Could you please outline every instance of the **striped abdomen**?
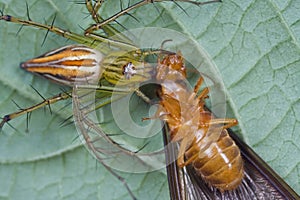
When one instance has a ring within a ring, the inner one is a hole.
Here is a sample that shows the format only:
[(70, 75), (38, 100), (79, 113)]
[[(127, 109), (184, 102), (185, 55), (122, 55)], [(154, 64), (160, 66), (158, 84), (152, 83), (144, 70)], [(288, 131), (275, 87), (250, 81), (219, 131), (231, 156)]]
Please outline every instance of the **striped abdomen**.
[(170, 137), (172, 142), (179, 142), (180, 146), (178, 156), (177, 163), (179, 167), (183, 167), (187, 165), (192, 164), (198, 175), (204, 179), (208, 184), (219, 189), (221, 191), (232, 190), (238, 187), (242, 181), (244, 172), (243, 165), (243, 161), (241, 157), (239, 149), (228, 134), (226, 128), (237, 124), (237, 119), (218, 119), (214, 118), (211, 112), (205, 110), (204, 106), (208, 91), (207, 87), (198, 94), (197, 93), (203, 81), (202, 77), (199, 79), (193, 91), (188, 88), (185, 83), (186, 79), (186, 74), (182, 56), (178, 54), (166, 56), (157, 67), (157, 74), (156, 79), (160, 81), (161, 87), (160, 97), (161, 99), (159, 108), (155, 116), (163, 120), (168, 124), (170, 132)]
[(139, 83), (151, 79), (152, 75), (152, 69), (149, 65), (144, 63), (144, 53), (138, 50), (132, 51), (112, 51), (105, 55), (98, 51), (89, 47), (82, 45), (70, 45), (49, 52), (31, 60), (21, 63), (21, 67), (27, 71), (37, 74), (56, 82), (65, 85), (73, 86), (75, 84), (98, 84), (100, 79), (104, 79), (108, 82), (114, 85), (116, 84), (125, 85), (135, 83)]
[(95, 50), (85, 46), (81, 45), (71, 45), (69, 46), (63, 47), (49, 52), (38, 57), (27, 61), (20, 64), (20, 66), (27, 71), (40, 75), (58, 83), (71, 86), (75, 83), (98, 83), (99, 78), (101, 74), (100, 64), (103, 59), (103, 54)]
[[(185, 152), (185, 156), (187, 160), (196, 154), (198, 154), (197, 158), (192, 162), (192, 164), (196, 171), (208, 184), (217, 188), (221, 191), (230, 190), (236, 189), (240, 184), (243, 178), (244, 171), (243, 166), (243, 161), (241, 157), (239, 148), (237, 147), (235, 143), (229, 135), (226, 129), (223, 129), (219, 138), (216, 142), (214, 142), (206, 149), (200, 149), (199, 145), (202, 146), (201, 141), (192, 144), (190, 148)], [(193, 152), (194, 146), (199, 152)]]

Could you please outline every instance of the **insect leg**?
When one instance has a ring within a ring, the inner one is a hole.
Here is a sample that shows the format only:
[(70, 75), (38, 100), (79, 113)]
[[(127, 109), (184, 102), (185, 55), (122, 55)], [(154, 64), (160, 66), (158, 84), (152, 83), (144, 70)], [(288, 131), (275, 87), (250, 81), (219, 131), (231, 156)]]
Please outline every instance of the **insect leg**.
[[(104, 158), (99, 155), (99, 149), (95, 149), (97, 148), (93, 145), (93, 140), (90, 138), (86, 128), (85, 128), (83, 124), (86, 123), (83, 121), (86, 121), (86, 117), (84, 113), (78, 112), (79, 113), (75, 113), (75, 118), (76, 118), (78, 123), (77, 124), (80, 131), (84, 138), (89, 149), (93, 152), (95, 152), (93, 154), (96, 158), (107, 170), (110, 173), (120, 181), (124, 186), (132, 198), (134, 200), (136, 200), (136, 198), (124, 178), (119, 175), (113, 170), (104, 162)], [(106, 138), (109, 143), (110, 141), (113, 145), (117, 145), (119, 144), (115, 144), (104, 132), (103, 134), (101, 130), (100, 132), (96, 132), (102, 134), (102, 136)], [(74, 106), (77, 107), (79, 103), (78, 102), (76, 99), (77, 97), (75, 93), (75, 101)], [(87, 124), (91, 129), (94, 125), (92, 122), (91, 126), (88, 124)], [(79, 108), (75, 109), (78, 110)]]
[(231, 119), (223, 118), (225, 119), (219, 118), (221, 119), (212, 119), (205, 125), (209, 127), (210, 126), (220, 125), (224, 124), (225, 125), (221, 128), (226, 129), (227, 129), (238, 124), (238, 121), (235, 119)]
[[(175, 2), (174, 1), (174, 0), (142, 0), (132, 5), (131, 5), (117, 13), (99, 23), (93, 25), (86, 29), (85, 33), (90, 33), (94, 31), (99, 29), (106, 24), (116, 20), (119, 17), (125, 14), (127, 14), (131, 11), (137, 8), (145, 5), (151, 3), (167, 1)], [(201, 5), (218, 2), (220, 2), (220, 0), (215, 0), (203, 2), (199, 2), (190, 0), (175, 0), (176, 1), (178, 1), (190, 3), (198, 6)]]
[[(199, 99), (199, 107), (203, 108), (205, 104), (205, 101), (203, 101), (207, 98), (208, 98), (209, 89), (206, 87), (205, 87), (198, 96), (197, 98)], [(201, 77), (200, 77), (197, 82), (194, 88), (194, 93), (197, 94), (200, 88), (203, 83), (204, 79)]]
[(178, 154), (178, 156), (177, 165), (181, 168), (187, 165), (191, 162), (193, 161), (191, 160), (185, 161), (184, 158), (185, 152), (187, 148), (191, 143), (194, 139), (194, 137), (184, 137), (180, 144), (180, 148)]
[(65, 99), (71, 98), (71, 92), (63, 92), (56, 95), (47, 99), (45, 99), (41, 102), (33, 106), (23, 109), (19, 110), (21, 111), (16, 112), (6, 115), (3, 117), (1, 122), (0, 123), (0, 131), (2, 127), (11, 120), (20, 116), (24, 114), (30, 113), (35, 110), (45, 106), (50, 105), (62, 100), (67, 100)]
[(92, 0), (85, 0), (86, 7), (95, 22), (98, 23), (103, 20), (98, 13), (99, 10), (103, 2), (103, 0), (97, 0), (93, 5)]
[(91, 48), (99, 46), (101, 44), (107, 44), (106, 50), (104, 45), (100, 46), (102, 47), (101, 52), (105, 53), (106, 51), (110, 51), (109, 46), (124, 47), (124, 49), (133, 48), (133, 46), (126, 43), (124, 43), (117, 41), (111, 40), (102, 36), (97, 35), (93, 34), (86, 35), (86, 36), (70, 32), (60, 28), (54, 26), (55, 16), (54, 18), (51, 25), (47, 25), (36, 22), (29, 20), (23, 20), (16, 17), (14, 17), (10, 15), (1, 15), (0, 18), (0, 22), (1, 20), (5, 21), (15, 23), (26, 26), (37, 27), (35, 28), (43, 29), (49, 31), (66, 38), (82, 44), (85, 44)]
[(151, 101), (142, 91), (141, 91), (137, 88), (136, 90), (135, 88), (135, 93), (147, 103), (149, 103), (150, 105)]
[[(203, 100), (208, 97), (208, 95), (209, 91), (207, 87), (205, 88), (204, 88), (198, 96), (199, 101), (200, 100)], [(194, 93), (196, 93), (197, 94), (200, 88), (203, 83), (204, 80), (203, 77), (200, 77), (195, 85), (194, 89)]]
[(194, 89), (194, 93), (198, 93), (198, 92), (200, 88), (203, 83), (204, 80), (203, 77), (200, 76), (200, 77), (195, 85)]
[[(16, 23), (21, 25), (30, 26), (46, 30), (50, 31), (66, 38), (70, 39), (79, 43), (86, 43), (91, 44), (94, 42), (93, 39), (85, 37), (75, 33), (72, 33), (56, 27), (52, 25), (47, 25), (39, 23), (29, 20), (24, 20), (8, 15), (2, 15), (1, 17), (0, 15), (0, 20), (6, 21), (9, 22)], [(54, 18), (53, 23), (55, 19), (56, 18)]]
[[(86, 7), (89, 12), (91, 15), (93, 20), (97, 23), (99, 23), (103, 21), (104, 20), (98, 13), (98, 12), (102, 5), (104, 1), (102, 0), (98, 0), (93, 4), (92, 0), (85, 0)], [(125, 36), (120, 33), (119, 32), (118, 30), (106, 23), (101, 28), (105, 33), (107, 37), (115, 36), (114, 37), (114, 39), (116, 39), (125, 43), (131, 43), (131, 40), (129, 39)], [(88, 36), (89, 34), (88, 35), (86, 31), (86, 35)], [(88, 32), (90, 33), (92, 32)]]
[(141, 6), (145, 5), (149, 3), (147, 0), (143, 0), (141, 1), (136, 3), (128, 7), (113, 15), (105, 20), (103, 20), (100, 22), (90, 26), (90, 27), (85, 30), (86, 35), (87, 34), (95, 31), (102, 28), (104, 25), (109, 23), (115, 20), (119, 17), (125, 14), (126, 14), (132, 10)]
[(196, 153), (194, 155), (193, 153), (193, 157), (192, 155), (188, 160), (184, 161), (185, 160), (181, 160), (180, 164), (178, 161), (178, 166), (181, 167), (181, 168), (186, 166), (190, 164), (200, 156)]

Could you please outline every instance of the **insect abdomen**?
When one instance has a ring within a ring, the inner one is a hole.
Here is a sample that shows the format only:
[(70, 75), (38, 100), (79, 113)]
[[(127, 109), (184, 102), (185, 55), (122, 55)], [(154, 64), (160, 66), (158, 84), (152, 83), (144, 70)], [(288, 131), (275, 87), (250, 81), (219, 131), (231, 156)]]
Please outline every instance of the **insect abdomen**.
[[(244, 171), (243, 166), (243, 160), (242, 160), (239, 148), (237, 147), (235, 143), (228, 134), (227, 130), (223, 128), (223, 130), (218, 141), (212, 143), (210, 147), (203, 152), (199, 153), (199, 157), (193, 161), (193, 165), (198, 175), (200, 175), (208, 184), (217, 188), (221, 191), (230, 190), (237, 188), (240, 184), (243, 178)], [(193, 153), (188, 151), (185, 154), (187, 159), (193, 155)], [(196, 144), (193, 145), (200, 145), (201, 141)]]
[(221, 192), (236, 189), (242, 181), (244, 172), (243, 163), (239, 149), (229, 135), (226, 129), (238, 123), (236, 119), (215, 119), (212, 113), (204, 109), (204, 102), (209, 89), (203, 89), (199, 96), (197, 92), (204, 80), (200, 77), (193, 91), (188, 89), (184, 82), (186, 78), (185, 68), (181, 54), (177, 54), (168, 56), (161, 61), (157, 68), (157, 80), (161, 81), (160, 107), (155, 115), (167, 122), (170, 130), (170, 137), (172, 142), (180, 142), (177, 163), (179, 167), (183, 167), (192, 164), (198, 175), (202, 177), (208, 184), (220, 190)]

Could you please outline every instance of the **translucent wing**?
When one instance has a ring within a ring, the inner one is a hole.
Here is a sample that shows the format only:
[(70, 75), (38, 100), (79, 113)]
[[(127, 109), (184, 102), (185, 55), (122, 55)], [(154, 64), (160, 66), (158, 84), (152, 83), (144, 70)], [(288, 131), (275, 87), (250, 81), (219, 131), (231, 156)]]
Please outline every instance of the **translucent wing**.
[[(205, 200), (215, 199), (226, 200), (249, 199), (265, 200), (276, 199), (300, 199), (299, 195), (288, 186), (263, 160), (246, 144), (242, 141), (229, 129), (228, 130), (229, 134), (240, 148), (244, 162), (245, 174), (242, 184), (235, 190), (222, 193), (218, 190), (208, 185), (196, 174), (194, 169), (190, 166), (182, 169), (178, 168), (175, 162), (171, 163), (167, 168), (171, 199), (188, 200), (204, 199)], [(167, 152), (167, 158), (176, 155), (176, 148)], [(164, 144), (168, 143), (168, 138), (164, 136), (166, 139)]]

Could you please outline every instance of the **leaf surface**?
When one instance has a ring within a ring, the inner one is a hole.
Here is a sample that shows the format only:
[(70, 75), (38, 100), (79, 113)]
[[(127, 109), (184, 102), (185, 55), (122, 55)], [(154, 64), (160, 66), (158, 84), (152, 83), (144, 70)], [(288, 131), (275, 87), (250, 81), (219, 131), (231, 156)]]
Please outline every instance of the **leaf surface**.
[[(146, 6), (131, 13), (138, 21), (129, 16), (118, 19), (128, 29), (137, 27), (150, 26), (164, 27), (176, 30), (195, 38), (210, 55), (218, 67), (226, 86), (230, 111), (228, 115), (239, 120), (239, 132), (245, 141), (287, 181), (296, 192), (300, 193), (299, 167), (300, 121), (300, 60), (300, 22), (299, 18), (300, 2), (296, 0), (286, 1), (259, 1), (255, 0), (243, 1), (226, 0), (220, 3), (197, 7), (180, 2), (181, 8), (172, 3), (163, 3)], [(26, 115), (10, 122), (17, 131), (6, 125), (0, 136), (0, 180), (0, 195), (0, 199), (104, 199), (130, 199), (123, 185), (98, 164), (77, 139), (76, 129), (72, 125), (61, 127), (60, 123), (72, 114), (70, 101), (51, 106), (52, 115), (47, 108), (33, 113), (29, 125), (29, 133), (26, 133)], [(25, 72), (18, 67), (20, 62), (35, 57), (55, 48), (74, 43), (54, 34), (49, 33), (44, 44), (41, 44), (47, 32), (24, 26), (17, 35), (20, 25), (0, 21), (0, 114), (4, 115), (18, 109), (11, 100), (15, 101), (20, 107), (27, 107), (42, 100), (29, 85), (33, 85), (44, 97), (49, 97), (60, 92), (62, 86), (58, 86), (44, 79)], [(87, 27), (92, 21), (88, 16), (84, 5), (66, 1), (47, 1), (27, 0), (30, 17), (33, 21), (50, 24), (56, 14), (55, 26), (79, 33), (83, 32), (81, 27)], [(168, 187), (164, 171), (145, 174), (122, 174), (139, 199), (168, 199)], [(6, 1), (0, 0), (0, 8), (4, 7), (4, 13), (26, 19), (26, 4), (16, 0)], [(118, 9), (111, 0), (104, 5), (102, 15), (107, 18)]]

